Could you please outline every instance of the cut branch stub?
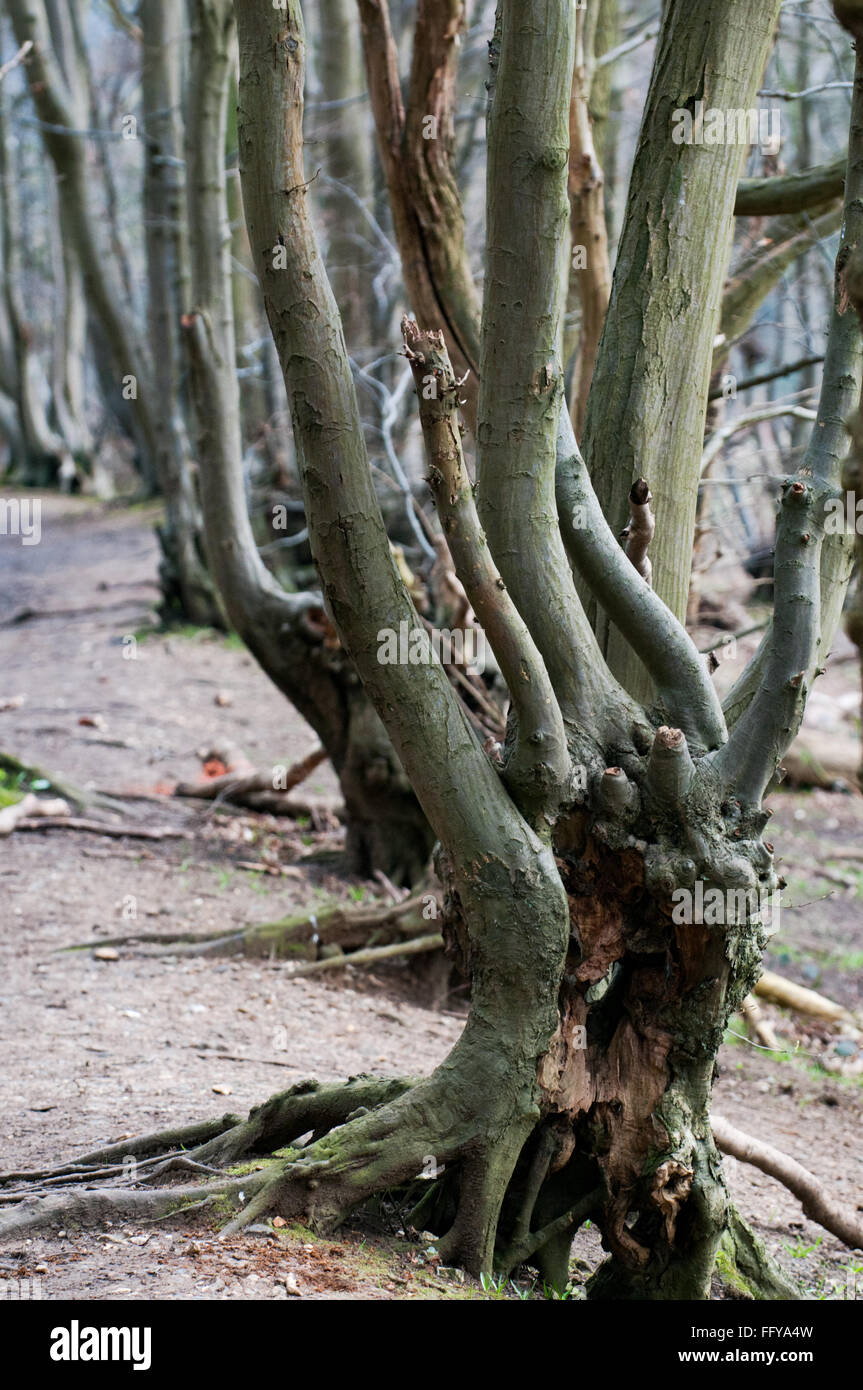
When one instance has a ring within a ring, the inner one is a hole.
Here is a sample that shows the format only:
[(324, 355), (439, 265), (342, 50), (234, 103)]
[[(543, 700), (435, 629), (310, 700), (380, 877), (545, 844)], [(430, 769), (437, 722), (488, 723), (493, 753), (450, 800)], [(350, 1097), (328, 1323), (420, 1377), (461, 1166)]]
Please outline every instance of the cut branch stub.
[(625, 543), (625, 553), (636, 570), (649, 585), (652, 580), (652, 563), (647, 552), (650, 543), (655, 533), (655, 520), (650, 506), (652, 499), (649, 486), (645, 478), (640, 478), (633, 484), (629, 494), (630, 520), (620, 537)]
[(647, 785), (656, 798), (662, 803), (677, 804), (685, 797), (691, 784), (695, 769), (684, 734), (680, 729), (661, 726), (658, 730), (652, 747), (647, 770)]
[(599, 781), (598, 797), (601, 808), (608, 814), (619, 817), (626, 817), (626, 813), (637, 806), (638, 799), (636, 786), (630, 782), (622, 768), (614, 766), (605, 769)]

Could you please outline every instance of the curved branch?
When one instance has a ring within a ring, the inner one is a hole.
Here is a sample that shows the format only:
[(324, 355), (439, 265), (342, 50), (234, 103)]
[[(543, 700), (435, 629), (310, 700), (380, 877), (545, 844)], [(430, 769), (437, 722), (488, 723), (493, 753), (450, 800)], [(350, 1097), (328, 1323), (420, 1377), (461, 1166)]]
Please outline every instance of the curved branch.
[(715, 755), (714, 768), (723, 784), (732, 789), (743, 804), (758, 804), (782, 756), (799, 729), (813, 675), (813, 667), (820, 644), (820, 555), (824, 534), (823, 525), (824, 507), (831, 489), (811, 485), (799, 477), (785, 482), (774, 562), (775, 599), (772, 629), (759, 685), (749, 705), (735, 725), (724, 748)]
[(723, 1117), (714, 1113), (711, 1117), (711, 1125), (715, 1141), (720, 1151), (757, 1168), (765, 1174), (778, 1180), (802, 1202), (804, 1214), (851, 1248), (863, 1250), (863, 1219), (832, 1201), (817, 1178), (801, 1164), (771, 1145), (758, 1140), (739, 1130)]
[(606, 612), (644, 664), (657, 687), (658, 696), (667, 717), (682, 729), (691, 745), (702, 750), (718, 747), (725, 740), (725, 726), (717, 695), (705, 663), (682, 625), (627, 560), (600, 508), (566, 412), (561, 412), (556, 478), (557, 498), (561, 529), (569, 555)]
[(534, 0), (518, 6), (508, 0), (499, 7), (500, 32), (492, 48), (498, 66), (489, 109), (487, 239), (477, 459), (479, 513), (494, 559), (543, 657), (565, 718), (583, 730), (610, 704), (619, 708), (623, 720), (639, 718), (637, 710), (607, 671), (577, 595), (560, 536), (555, 495), (555, 468), (563, 386), (558, 335), (561, 307), (567, 202), (568, 115), (574, 30), (572, 7), (563, 0)]
[(475, 429), (479, 354), (479, 302), (465, 249), (463, 212), (451, 161), (454, 138), (454, 101), (458, 43), (464, 24), (464, 0), (419, 0), (406, 111), (399, 78), (398, 51), (392, 33), (387, 0), (358, 0), (369, 94), (386, 181), (405, 286), (414, 315), (424, 328), (442, 328), (458, 375), (472, 371), (465, 384), (465, 416)]
[(287, 594), (261, 560), (249, 518), (244, 485), (231, 282), (231, 241), (225, 192), (224, 148), (228, 81), (233, 62), (231, 0), (195, 0), (191, 11), (195, 32), (189, 100), (186, 155), (194, 215), (190, 220), (193, 311), (184, 317), (190, 381), (198, 429), (201, 491), (210, 566), (233, 626), (267, 675), (304, 717), (322, 740), (338, 776), (348, 812), (347, 855), (360, 873), (381, 866), (390, 876), (409, 881), (422, 873), (431, 847), (431, 834), (383, 727), (364, 696), (355, 672), (336, 640), (319, 593)]
[[(656, 590), (680, 620), (686, 613), (696, 512), (698, 474), (714, 337), (733, 228), (733, 210), (746, 140), (700, 145), (692, 125), (696, 102), (728, 112), (752, 108), (779, 11), (779, 0), (730, 0), (711, 9), (709, 23), (691, 0), (668, 0), (663, 9), (650, 86), (640, 131), (608, 311), (594, 371), (582, 445), (602, 509), (615, 531), (626, 521), (628, 492), (635, 478), (647, 474), (662, 523), (652, 550)], [(596, 630), (614, 674), (630, 689), (641, 694), (644, 678), (638, 663), (601, 615)]]
[[(258, 0), (235, 0), (240, 45), (239, 130), (240, 167), (249, 237), (291, 404), (311, 544), (329, 611), (435, 832), (451, 845), (458, 842), (460, 858), (487, 849), (490, 811), (495, 810), (496, 833), (534, 840), (483, 752), (429, 641), (395, 564), (371, 480), (352, 377), (338, 314), (311, 226), (303, 165), (302, 124), (305, 37), (299, 2), (290, 0), (282, 12), (259, 6)], [(402, 622), (412, 634), (418, 659), (408, 663), (387, 659), (383, 638), (400, 631)], [(458, 787), (451, 768), (454, 758), (459, 761)]]
[[(849, 130), (849, 147), (841, 237), (836, 262), (834, 297), (817, 418), (797, 477), (807, 483), (815, 479), (827, 493), (840, 487), (842, 463), (847, 451), (848, 435), (845, 422), (857, 402), (863, 377), (863, 342), (855, 314), (848, 311), (843, 275), (854, 247), (863, 240), (863, 65), (858, 54)], [(819, 648), (822, 659), (829, 652), (840, 618), (851, 570), (849, 537), (831, 534), (823, 545), (820, 540), (806, 552), (808, 566), (818, 566)], [(729, 751), (741, 721), (763, 688), (778, 640), (774, 621), (749, 665), (724, 701), (725, 718), (733, 729)], [(783, 753), (789, 742), (787, 730), (772, 745)], [(813, 662), (807, 661), (798, 669), (808, 668)]]
[(518, 803), (539, 801), (543, 809), (555, 810), (570, 788), (570, 765), (563, 719), (543, 661), (496, 567), (479, 521), (470, 480), (464, 464), (458, 418), (460, 383), (455, 380), (442, 333), (433, 330), (422, 332), (409, 319), (401, 321), (406, 353), (414, 375), (433, 493), (455, 569), (501, 668), (518, 719), (515, 747), (505, 765), (504, 778)]

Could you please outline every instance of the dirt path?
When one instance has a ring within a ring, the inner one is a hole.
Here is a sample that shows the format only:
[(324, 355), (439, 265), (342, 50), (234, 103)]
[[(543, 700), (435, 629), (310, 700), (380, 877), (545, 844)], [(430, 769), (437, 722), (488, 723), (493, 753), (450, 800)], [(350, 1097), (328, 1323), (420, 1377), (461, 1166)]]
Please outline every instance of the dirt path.
[[(315, 846), (315, 836), (295, 827), (275, 829), (249, 817), (222, 818), (175, 803), (133, 802), (138, 823), (180, 831), (178, 838), (149, 843), (62, 831), (18, 832), (0, 843), (0, 1165), (33, 1166), (138, 1132), (247, 1108), (302, 1077), (428, 1071), (444, 1056), (462, 1026), (457, 1001), (445, 1012), (423, 1008), (415, 981), (400, 967), (343, 981), (290, 980), (282, 967), (264, 962), (170, 957), (97, 960), (90, 951), (59, 955), (56, 949), (92, 937), (182, 927), (192, 933), (264, 921), (345, 894), (345, 883), (319, 864), (303, 865), (297, 878), (273, 879), (237, 868), (237, 859), (255, 859), (268, 836), (285, 864), (298, 864)], [(0, 748), (91, 788), (147, 791), (199, 775), (198, 749), (216, 740), (230, 739), (260, 766), (297, 759), (313, 747), (313, 735), (237, 644), (204, 634), (141, 635), (151, 621), (157, 558), (150, 511), (105, 510), (78, 499), (44, 498), (41, 543), (30, 548), (0, 537), (0, 699), (24, 695), (21, 706), (0, 713)], [(475, 1285), (435, 1273), (435, 1259), (391, 1232), (381, 1232), (373, 1249), (347, 1234), (326, 1242), (299, 1231), (260, 1231), (223, 1245), (192, 1226), (188, 1230), (133, 1227), (34, 1238), (0, 1254), (0, 1278), (36, 1278), (48, 1298), (486, 1297)], [(836, 1039), (812, 1033), (796, 1060), (776, 1060), (741, 1040), (723, 1050), (716, 1105), (733, 1121), (815, 1168), (850, 1205), (863, 1201), (860, 1133), (862, 1057), (842, 1056), (843, 1075), (831, 1076)], [(863, 950), (863, 907), (858, 888), (785, 913), (772, 964), (858, 1008)], [(801, 1216), (798, 1204), (770, 1179), (731, 1163), (730, 1180), (738, 1203), (771, 1247), (818, 1296), (854, 1297), (862, 1262)], [(860, 843), (863, 801), (819, 793), (776, 799), (776, 844), (793, 864), (817, 864), (825, 836)], [(801, 871), (790, 883), (799, 903), (832, 890)], [(593, 1233), (582, 1236), (576, 1254), (590, 1265), (600, 1253)], [(333, 777), (324, 766), (308, 782), (309, 791), (334, 792)], [(377, 891), (354, 881), (355, 897)]]

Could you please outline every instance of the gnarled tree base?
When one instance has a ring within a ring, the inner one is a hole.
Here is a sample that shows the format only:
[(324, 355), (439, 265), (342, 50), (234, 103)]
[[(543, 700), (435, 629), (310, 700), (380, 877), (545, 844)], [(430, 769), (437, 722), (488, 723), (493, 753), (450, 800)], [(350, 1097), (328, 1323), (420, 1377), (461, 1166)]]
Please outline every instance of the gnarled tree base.
[[(222, 1234), (234, 1234), (256, 1221), (277, 1215), (330, 1231), (374, 1196), (392, 1196), (415, 1229), (435, 1232), (443, 1262), (460, 1264), (475, 1275), (494, 1269), (508, 1275), (521, 1266), (533, 1266), (549, 1286), (562, 1292), (569, 1280), (569, 1250), (575, 1232), (588, 1217), (602, 1221), (604, 1191), (594, 1164), (572, 1159), (550, 1174), (562, 1148), (559, 1128), (530, 1114), (504, 1125), (502, 1097), (485, 1086), (480, 1104), (471, 1105), (452, 1083), (438, 1073), (425, 1080), (360, 1075), (337, 1085), (304, 1080), (250, 1111), (246, 1120), (234, 1115), (109, 1145), (55, 1168), (0, 1173), (0, 1240), (56, 1225), (96, 1225), (108, 1220), (160, 1221), (207, 1209), (222, 1218)], [(730, 1205), (713, 1264), (713, 1297), (794, 1299), (800, 1296)], [(687, 1297), (681, 1274), (650, 1289), (642, 1277), (608, 1260), (587, 1285), (589, 1298)]]

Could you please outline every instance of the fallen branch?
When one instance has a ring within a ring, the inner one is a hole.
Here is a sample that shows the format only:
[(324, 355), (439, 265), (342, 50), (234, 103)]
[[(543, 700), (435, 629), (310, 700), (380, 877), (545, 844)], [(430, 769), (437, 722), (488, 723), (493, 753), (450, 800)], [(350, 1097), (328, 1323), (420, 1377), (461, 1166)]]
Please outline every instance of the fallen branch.
[(291, 972), (291, 978), (349, 966), (373, 964), (389, 958), (418, 954), (442, 948), (444, 943), (441, 933), (435, 933), (384, 946), (363, 949), (298, 965)]
[(771, 1002), (807, 1015), (829, 1021), (850, 1023), (859, 1028), (859, 1020), (847, 1009), (815, 991), (796, 984), (773, 972), (765, 971), (755, 986), (753, 993)]
[[(250, 926), (228, 933), (222, 930), (204, 934), (181, 933), (177, 934), (136, 933), (118, 937), (93, 939), (60, 948), (61, 952), (100, 948), (157, 945), (172, 954), (216, 954), (229, 946), (233, 952), (259, 957), (290, 957), (316, 963), (320, 948), (336, 946), (344, 948), (365, 948), (377, 939), (393, 935), (400, 941), (414, 938), (424, 919), (421, 914), (429, 898), (427, 894), (405, 899), (395, 904), (379, 904), (349, 909), (340, 904), (322, 908), (314, 914), (306, 910), (289, 918)], [(338, 963), (350, 963), (354, 956), (337, 957)]]
[(764, 1047), (772, 1051), (783, 1051), (772, 1025), (765, 1017), (757, 1000), (750, 994), (744, 1000), (741, 1007), (741, 1011), (746, 1024), (754, 1034), (758, 1042)]
[(801, 1201), (804, 1214), (851, 1248), (863, 1249), (863, 1220), (856, 1213), (840, 1207), (827, 1196), (822, 1185), (815, 1176), (795, 1160), (772, 1146), (757, 1140), (737, 1129), (723, 1117), (714, 1114), (711, 1119), (714, 1138), (720, 1151), (751, 1165), (780, 1182)]
[(70, 811), (68, 803), (62, 799), (44, 800), (31, 793), (27, 793), (17, 802), (11, 804), (0, 810), (0, 837), (8, 836), (15, 828), (26, 828), (28, 824), (39, 824), (42, 820), (58, 817), (69, 817)]
[(177, 783), (173, 795), (212, 800), (223, 798), (237, 804), (248, 804), (247, 799), (250, 794), (266, 793), (284, 796), (303, 781), (318, 766), (327, 759), (326, 750), (321, 745), (304, 758), (287, 769), (277, 786), (272, 772), (240, 772), (236, 768), (221, 775), (196, 783)]
[(135, 838), (149, 840), (161, 840), (171, 838), (184, 838), (188, 831), (170, 828), (151, 828), (112, 824), (64, 815), (59, 818), (36, 817), (31, 810), (31, 818), (19, 820), (16, 828), (20, 830), (40, 830), (61, 828), (70, 830), (93, 833), (114, 838)]

